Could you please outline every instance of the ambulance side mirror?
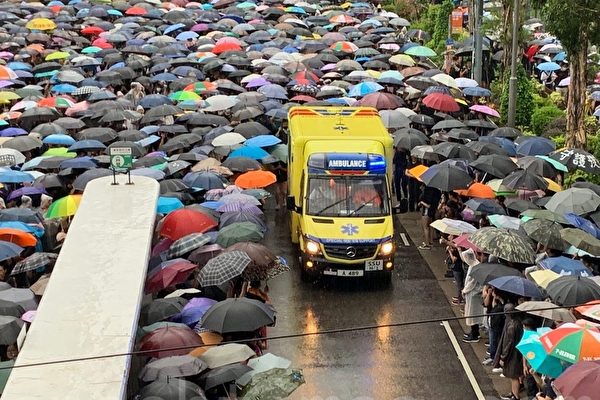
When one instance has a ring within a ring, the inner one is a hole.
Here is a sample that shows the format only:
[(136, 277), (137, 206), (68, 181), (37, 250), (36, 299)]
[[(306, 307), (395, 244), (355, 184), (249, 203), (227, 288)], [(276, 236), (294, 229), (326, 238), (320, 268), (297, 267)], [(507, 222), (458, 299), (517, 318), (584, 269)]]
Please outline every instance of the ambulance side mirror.
[(300, 206), (296, 206), (296, 201), (295, 196), (287, 196), (286, 201), (286, 205), (288, 210), (293, 211), (298, 213), (302, 213), (302, 207)]

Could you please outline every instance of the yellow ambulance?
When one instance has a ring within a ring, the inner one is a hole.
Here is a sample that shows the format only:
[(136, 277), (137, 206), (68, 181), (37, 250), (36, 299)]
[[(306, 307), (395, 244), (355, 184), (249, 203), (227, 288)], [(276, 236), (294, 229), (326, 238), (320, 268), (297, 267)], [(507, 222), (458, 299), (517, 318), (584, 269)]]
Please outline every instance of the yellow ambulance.
[(290, 108), (288, 115), (289, 133), (288, 190), (287, 207), (291, 214), (291, 241), (299, 245), (302, 276), (304, 280), (318, 274), (342, 277), (358, 277), (379, 275), (389, 282), (394, 265), (393, 211), (391, 196), (393, 141), (375, 109), (363, 107), (312, 107), (299, 106)]

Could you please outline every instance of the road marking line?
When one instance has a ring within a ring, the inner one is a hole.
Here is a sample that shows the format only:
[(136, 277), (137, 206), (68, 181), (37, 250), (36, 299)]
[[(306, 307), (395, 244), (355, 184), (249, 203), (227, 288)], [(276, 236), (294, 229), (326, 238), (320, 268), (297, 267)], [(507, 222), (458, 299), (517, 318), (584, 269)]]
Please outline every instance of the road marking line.
[(478, 400), (484, 400), (486, 399), (479, 385), (476, 380), (474, 375), (454, 334), (447, 320), (442, 322), (442, 323), (447, 333), (457, 355), (468, 378)]
[(408, 247), (410, 246), (410, 244), (407, 237), (405, 233), (400, 233), (400, 236), (405, 246)]

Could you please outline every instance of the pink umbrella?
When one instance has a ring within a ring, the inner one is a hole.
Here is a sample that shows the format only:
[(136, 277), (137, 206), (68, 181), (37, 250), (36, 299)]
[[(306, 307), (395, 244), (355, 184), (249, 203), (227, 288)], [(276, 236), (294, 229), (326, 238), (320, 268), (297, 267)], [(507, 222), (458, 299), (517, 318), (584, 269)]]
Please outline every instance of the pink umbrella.
[(158, 256), (162, 253), (168, 250), (171, 245), (173, 244), (174, 240), (168, 238), (164, 238), (166, 239), (163, 239), (155, 245), (152, 251), (151, 255), (154, 256)]
[(66, 116), (71, 116), (76, 114), (80, 112), (86, 111), (89, 107), (89, 103), (87, 101), (83, 101), (81, 102), (75, 103), (72, 107), (68, 108), (65, 113)]
[(458, 247), (462, 247), (467, 249), (471, 249), (476, 252), (479, 252), (480, 250), (479, 248), (469, 241), (469, 238), (470, 234), (463, 234), (453, 239), (453, 241)]
[(26, 312), (21, 316), (21, 320), (26, 321), (24, 322), (32, 323), (35, 318), (37, 311), (35, 310), (31, 310)]
[(488, 115), (490, 116), (499, 118), (500, 114), (495, 110), (487, 106), (481, 105), (475, 105), (470, 107), (471, 110), (477, 112)]

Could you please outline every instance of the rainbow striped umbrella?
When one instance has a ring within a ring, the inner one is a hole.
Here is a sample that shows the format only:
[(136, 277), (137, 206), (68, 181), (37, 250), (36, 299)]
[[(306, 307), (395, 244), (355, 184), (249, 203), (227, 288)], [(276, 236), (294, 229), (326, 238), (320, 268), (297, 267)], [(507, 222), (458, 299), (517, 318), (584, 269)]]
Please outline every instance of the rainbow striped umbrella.
[(52, 203), (48, 210), (46, 214), (46, 218), (59, 218), (71, 216), (75, 214), (80, 204), (82, 195), (69, 195), (59, 199)]

